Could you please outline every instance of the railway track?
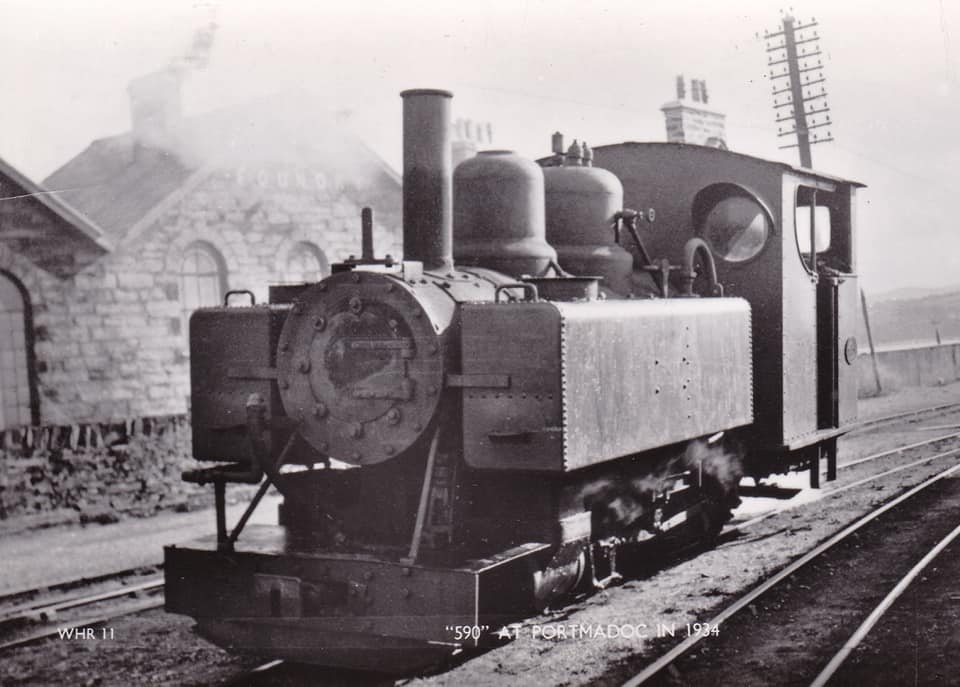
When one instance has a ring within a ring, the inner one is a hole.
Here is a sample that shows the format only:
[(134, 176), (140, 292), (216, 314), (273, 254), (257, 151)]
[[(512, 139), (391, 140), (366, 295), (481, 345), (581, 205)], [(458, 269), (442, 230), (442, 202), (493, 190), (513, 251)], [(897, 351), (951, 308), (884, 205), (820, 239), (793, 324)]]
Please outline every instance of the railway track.
[(854, 650), (861, 645), (867, 636), (919, 575), (925, 571), (951, 543), (960, 536), (960, 526), (957, 526), (923, 556), (871, 612), (812, 682), (810, 687), (824, 687), (848, 660)]
[[(760, 599), (794, 578), (801, 571), (884, 515), (908, 502), (945, 479), (960, 473), (960, 465), (953, 465), (921, 483), (855, 521), (748, 592), (706, 622), (711, 627), (720, 628), (750, 607), (755, 613), (755, 606)], [(960, 527), (939, 542), (923, 560), (923, 568), (918, 564), (894, 587), (894, 591), (878, 605), (824, 670), (823, 684), (843, 662), (852, 650), (903, 590), (936, 555), (941, 550), (956, 537), (960, 535)], [(645, 667), (638, 673), (624, 683), (624, 687), (640, 687), (662, 677), (666, 671), (689, 655), (709, 637), (694, 634), (685, 639)], [(960, 448), (941, 455), (956, 455)], [(865, 482), (860, 481), (846, 487), (850, 488)], [(672, 678), (665, 678), (660, 682), (669, 683)], [(684, 684), (681, 680), (675, 684)]]
[(233, 677), (228, 679), (221, 684), (221, 687), (245, 687), (268, 681), (272, 676), (280, 671), (286, 664), (283, 660), (278, 659), (265, 662), (248, 669)]
[[(32, 590), (28, 595), (37, 597), (30, 601), (10, 604), (0, 608), (0, 652), (16, 648), (78, 628), (96, 627), (113, 618), (162, 607), (163, 576), (155, 576), (136, 584), (120, 586), (105, 590), (78, 592), (51, 599), (50, 590)], [(78, 613), (79, 609), (92, 608), (94, 612), (84, 615)], [(109, 575), (96, 580), (101, 583), (109, 581)], [(69, 587), (77, 587), (80, 583), (69, 583)], [(132, 597), (137, 603), (126, 602)], [(113, 576), (123, 581), (123, 576)]]
[[(143, 579), (142, 571), (124, 571), (124, 575), (140, 575), (137, 584), (89, 593), (80, 588), (91, 580), (64, 583), (42, 590), (26, 590), (0, 597), (0, 651), (5, 651), (53, 636), (64, 628), (97, 626), (117, 617), (141, 612), (162, 606), (162, 597), (154, 596), (162, 591), (162, 580), (159, 576)], [(960, 439), (960, 432), (941, 435), (876, 453), (841, 464), (837, 469), (844, 470), (873, 461), (900, 456), (913, 457), (912, 453)], [(824, 498), (919, 465), (957, 454), (960, 448), (922, 457), (827, 491)], [(271, 661), (243, 674), (226, 684), (275, 684), (273, 677), (281, 671), (282, 662)], [(943, 413), (960, 408), (960, 404), (946, 404), (868, 420), (862, 427), (875, 427), (925, 415)], [(748, 528), (782, 510), (781, 509), (735, 525), (738, 529)], [(7, 635), (4, 628), (14, 626), (20, 623), (16, 635)], [(122, 605), (112, 603), (131, 596), (140, 597)], [(38, 597), (47, 596), (52, 592), (59, 594), (59, 598), (52, 600)], [(113, 576), (105, 576), (92, 582), (107, 583)]]
[[(827, 498), (878, 480), (882, 478), (952, 456), (960, 454), (960, 448), (953, 448), (913, 460), (851, 482), (822, 490), (822, 498)], [(838, 471), (885, 458), (903, 455), (929, 446), (954, 441), (960, 441), (960, 432), (936, 437), (863, 457), (838, 465)], [(788, 503), (745, 521), (732, 523), (730, 527), (741, 529), (749, 528), (777, 514), (802, 506), (806, 501), (794, 504)]]
[(256, 665), (221, 683), (219, 687), (267, 687), (275, 685), (285, 687), (393, 687), (404, 682), (393, 677), (370, 672), (354, 670), (325, 668), (317, 666), (290, 663), (282, 660), (274, 660)]
[(947, 403), (922, 408), (903, 411), (887, 415), (863, 419), (858, 421), (851, 434), (859, 432), (865, 429), (882, 425), (893, 424), (902, 420), (906, 420), (926, 415), (944, 414), (955, 411), (960, 411), (960, 403)]

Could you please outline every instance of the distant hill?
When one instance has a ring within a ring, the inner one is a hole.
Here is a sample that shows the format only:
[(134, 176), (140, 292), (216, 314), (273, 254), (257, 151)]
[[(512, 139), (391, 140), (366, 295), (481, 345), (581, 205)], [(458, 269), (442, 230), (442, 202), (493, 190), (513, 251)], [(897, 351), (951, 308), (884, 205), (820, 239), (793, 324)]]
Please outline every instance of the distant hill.
[(906, 287), (889, 291), (880, 292), (875, 294), (867, 293), (869, 298), (878, 302), (910, 300), (915, 300), (930, 297), (940, 296), (960, 293), (960, 284), (940, 287)]
[[(943, 341), (960, 339), (960, 286), (935, 289), (907, 288), (874, 295), (868, 294), (869, 314), (874, 341), (877, 346), (907, 343), (935, 343), (938, 329)], [(857, 337), (866, 344), (866, 333), (861, 319), (860, 326), (861, 334)]]

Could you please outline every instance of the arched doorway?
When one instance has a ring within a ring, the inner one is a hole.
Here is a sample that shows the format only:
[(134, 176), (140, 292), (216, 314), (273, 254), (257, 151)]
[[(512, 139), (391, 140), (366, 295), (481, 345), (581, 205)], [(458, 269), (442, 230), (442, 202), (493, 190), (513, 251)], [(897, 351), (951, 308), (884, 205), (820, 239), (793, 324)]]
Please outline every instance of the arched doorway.
[(21, 283), (8, 273), (0, 271), (0, 430), (33, 424), (38, 421), (36, 392), (34, 378), (32, 340), (32, 322), (29, 296)]

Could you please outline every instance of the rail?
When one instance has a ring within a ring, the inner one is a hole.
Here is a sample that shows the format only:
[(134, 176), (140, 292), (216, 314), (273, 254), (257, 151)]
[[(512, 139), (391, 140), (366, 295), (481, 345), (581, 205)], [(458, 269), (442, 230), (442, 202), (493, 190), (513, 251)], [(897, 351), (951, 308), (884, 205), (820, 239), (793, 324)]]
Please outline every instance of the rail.
[[(756, 587), (708, 621), (711, 626), (719, 626), (748, 606), (768, 591), (793, 575), (803, 567), (877, 518), (941, 480), (960, 471), (960, 463), (944, 470), (864, 516), (831, 537)], [(624, 684), (623, 687), (639, 687), (687, 653), (704, 639), (703, 636), (693, 635), (684, 640), (650, 664)], [(960, 454), (960, 449), (955, 449), (948, 454)]]
[(53, 601), (34, 601), (7, 608), (0, 612), (0, 627), (14, 634), (17, 629), (39, 623), (43, 627), (0, 643), (0, 652), (23, 646), (56, 635), (65, 630), (82, 627), (94, 627), (114, 618), (137, 613), (163, 606), (163, 598), (153, 598), (106, 613), (102, 613), (77, 619), (61, 620), (59, 615), (65, 611), (132, 596), (156, 592), (163, 589), (163, 577), (151, 579), (138, 584), (91, 594), (76, 595)]

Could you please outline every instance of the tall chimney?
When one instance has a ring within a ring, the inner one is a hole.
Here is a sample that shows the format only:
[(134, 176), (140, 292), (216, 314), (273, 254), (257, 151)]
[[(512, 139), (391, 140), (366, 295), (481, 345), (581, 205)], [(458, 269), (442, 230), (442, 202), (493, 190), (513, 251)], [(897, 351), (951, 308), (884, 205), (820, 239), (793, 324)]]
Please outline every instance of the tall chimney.
[(173, 130), (178, 126), (181, 116), (180, 76), (172, 70), (164, 70), (145, 75), (130, 82), (127, 89), (130, 99), (132, 130), (135, 142), (142, 145), (153, 147), (164, 147), (169, 143)]
[(686, 98), (686, 93), (682, 76), (677, 76), (677, 100), (665, 104), (660, 109), (664, 113), (668, 142), (693, 144), (726, 149), (725, 115), (715, 109), (708, 106), (706, 84), (704, 80), (691, 79), (692, 102)]
[(448, 270), (453, 268), (452, 243), (452, 173), (450, 107), (452, 95), (449, 91), (430, 89), (405, 90), (400, 94), (403, 99), (403, 251), (405, 260), (420, 260), (426, 270)]

